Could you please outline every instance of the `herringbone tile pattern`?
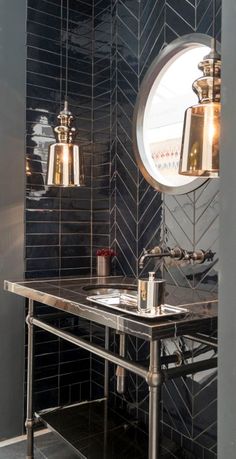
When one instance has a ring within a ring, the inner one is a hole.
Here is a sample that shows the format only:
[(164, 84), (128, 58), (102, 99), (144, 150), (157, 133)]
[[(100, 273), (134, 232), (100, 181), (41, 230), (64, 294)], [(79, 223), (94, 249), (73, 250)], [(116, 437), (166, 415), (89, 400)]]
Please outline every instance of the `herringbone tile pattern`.
[(111, 129), (111, 71), (111, 5), (109, 1), (94, 1), (93, 4), (93, 105), (93, 118), (92, 122), (93, 128), (93, 142), (92, 179), (92, 197), (91, 204), (92, 226), (92, 261), (92, 272), (96, 273), (96, 251), (100, 248), (109, 247), (110, 243), (110, 238), (109, 234), (110, 230), (109, 214), (110, 204), (110, 181)]
[[(117, 271), (131, 276), (138, 275), (138, 260), (144, 247), (150, 247), (162, 243), (172, 246), (178, 245), (190, 250), (197, 248), (211, 249), (218, 254), (218, 181), (211, 180), (194, 192), (180, 196), (163, 195), (153, 190), (145, 180), (137, 168), (132, 147), (132, 117), (138, 90), (149, 65), (158, 54), (168, 43), (182, 35), (197, 32), (212, 34), (212, 0), (181, 0), (177, 2), (173, 0), (149, 0), (131, 1), (112, 0), (112, 85), (111, 110), (112, 116), (111, 141), (112, 147), (111, 152), (111, 243), (119, 255), (117, 261)], [(216, 383), (214, 371), (197, 378), (182, 378), (165, 386), (163, 393), (163, 423), (172, 429), (195, 442), (195, 449), (203, 447), (216, 452), (216, 432)], [(195, 266), (165, 266), (165, 276), (168, 281), (175, 284), (197, 288), (215, 289), (217, 282), (217, 255), (214, 263)], [(132, 377), (130, 381), (128, 398), (130, 409), (136, 409), (140, 417), (144, 419), (147, 407), (147, 394), (142, 381)], [(147, 346), (144, 342), (139, 349), (137, 342), (131, 338), (127, 349), (136, 358), (148, 353)], [(218, 0), (216, 22), (218, 39), (220, 39), (221, 4)], [(180, 344), (167, 342), (166, 351), (173, 346)], [(205, 408), (199, 408), (205, 402)]]

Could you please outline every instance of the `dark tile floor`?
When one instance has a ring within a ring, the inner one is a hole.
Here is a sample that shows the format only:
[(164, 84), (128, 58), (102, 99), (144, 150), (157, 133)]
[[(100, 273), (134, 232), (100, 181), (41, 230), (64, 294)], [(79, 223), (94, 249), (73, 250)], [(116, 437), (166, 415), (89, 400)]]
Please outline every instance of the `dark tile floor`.
[[(73, 452), (73, 450), (62, 440), (52, 432), (39, 436), (35, 438), (35, 448), (34, 459), (78, 459), (79, 456)], [(22, 441), (17, 443), (7, 446), (0, 448), (0, 459), (26, 459), (26, 441)], [(188, 453), (181, 450), (172, 442), (168, 441), (162, 451), (161, 459), (196, 459), (196, 457)], [(129, 459), (135, 459), (134, 457)]]
[[(34, 459), (78, 459), (78, 455), (75, 454), (65, 443), (52, 433), (48, 433), (35, 438), (35, 455)], [(26, 441), (22, 441), (17, 443), (7, 446), (0, 448), (0, 459), (25, 459), (26, 455)]]

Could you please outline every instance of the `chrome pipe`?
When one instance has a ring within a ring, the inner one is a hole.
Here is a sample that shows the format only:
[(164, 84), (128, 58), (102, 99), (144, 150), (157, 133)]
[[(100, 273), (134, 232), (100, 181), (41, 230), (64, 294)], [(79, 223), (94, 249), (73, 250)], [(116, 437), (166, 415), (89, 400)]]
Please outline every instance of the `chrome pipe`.
[(157, 377), (161, 375), (160, 354), (160, 341), (154, 341), (150, 343), (150, 355), (149, 372), (153, 377), (152, 382), (155, 381), (155, 377), (157, 375), (156, 384), (150, 384), (149, 387), (149, 455), (149, 459), (160, 459), (160, 399), (162, 379)]
[(65, 340), (94, 354), (103, 358), (108, 361), (116, 364), (121, 366), (127, 370), (133, 373), (138, 375), (143, 378), (147, 381), (149, 374), (148, 370), (140, 365), (131, 362), (122, 357), (118, 356), (115, 354), (97, 345), (91, 343), (81, 338), (75, 336), (70, 333), (57, 328), (50, 325), (39, 319), (35, 318), (31, 318), (31, 323)]
[(158, 253), (160, 254), (152, 253), (145, 253), (145, 254), (141, 256), (139, 263), (139, 267), (141, 270), (144, 266), (144, 262), (145, 264), (146, 259), (153, 258), (159, 258), (159, 259), (171, 256), (171, 252), (169, 250), (168, 252)]
[[(125, 390), (125, 382), (126, 372), (124, 368), (120, 366), (117, 366), (116, 372), (117, 382), (116, 387), (117, 385), (117, 392), (120, 394), (124, 394)], [(123, 357), (125, 357), (125, 341), (126, 343), (125, 334), (123, 333), (119, 333), (119, 340), (120, 338), (119, 347), (119, 355)]]
[(217, 358), (212, 358), (203, 361), (187, 364), (177, 367), (172, 368), (165, 370), (162, 371), (162, 374), (165, 382), (166, 381), (183, 376), (191, 375), (192, 374), (211, 369), (217, 368)]
[(34, 344), (33, 327), (33, 320), (34, 304), (33, 300), (29, 299), (28, 308), (28, 315), (26, 321), (28, 328), (28, 345), (27, 368), (27, 399), (26, 418), (25, 427), (26, 425), (27, 441), (27, 454), (26, 459), (33, 459), (34, 455), (34, 443), (33, 428), (34, 424), (33, 409), (33, 348)]
[[(106, 453), (107, 440), (108, 430), (108, 408), (109, 388), (109, 361), (105, 359), (104, 364), (104, 396), (106, 400), (104, 404), (104, 450), (104, 457)], [(109, 351), (109, 327), (105, 326), (105, 349)]]
[[(104, 397), (108, 398), (109, 394), (109, 364), (108, 360), (105, 360), (104, 367)], [(109, 350), (109, 327), (106, 326), (105, 329), (105, 349), (108, 350)]]
[[(174, 354), (161, 356), (160, 363), (161, 361), (161, 366), (172, 364), (176, 364), (178, 365), (183, 362), (194, 357), (194, 358), (205, 353), (209, 352), (209, 346), (206, 345), (205, 347), (200, 347), (190, 351), (178, 352), (174, 352)], [(147, 359), (140, 361), (139, 359), (139, 364), (145, 365), (145, 366), (149, 364)]]
[(179, 247), (163, 249), (157, 246), (150, 250), (143, 249), (145, 250), (139, 261), (139, 268), (142, 269), (146, 260), (150, 258), (157, 258), (161, 259), (162, 258), (169, 257), (176, 260), (182, 260), (187, 262), (191, 260), (198, 263), (203, 263), (206, 261), (210, 262), (213, 261), (215, 253), (210, 250), (206, 251), (202, 250), (189, 251)]

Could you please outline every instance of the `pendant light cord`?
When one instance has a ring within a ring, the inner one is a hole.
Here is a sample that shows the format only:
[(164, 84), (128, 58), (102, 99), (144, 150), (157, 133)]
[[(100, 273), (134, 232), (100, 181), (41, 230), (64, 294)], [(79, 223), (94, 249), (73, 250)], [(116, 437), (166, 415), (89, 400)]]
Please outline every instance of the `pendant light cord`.
[(62, 40), (63, 22), (63, 0), (61, 0), (61, 11), (60, 13), (61, 19), (60, 23), (61, 21), (60, 40), (60, 109), (61, 111), (62, 101), (62, 70), (63, 72), (62, 63), (62, 56), (63, 52), (62, 51)]
[(69, 100), (68, 99), (68, 49), (69, 43), (68, 45), (69, 31), (69, 0), (67, 0), (67, 10), (66, 27), (66, 80), (65, 97), (65, 101)]
[(213, 20), (212, 31), (213, 41), (214, 39), (213, 44), (213, 49), (216, 53), (216, 0), (212, 0), (212, 8)]

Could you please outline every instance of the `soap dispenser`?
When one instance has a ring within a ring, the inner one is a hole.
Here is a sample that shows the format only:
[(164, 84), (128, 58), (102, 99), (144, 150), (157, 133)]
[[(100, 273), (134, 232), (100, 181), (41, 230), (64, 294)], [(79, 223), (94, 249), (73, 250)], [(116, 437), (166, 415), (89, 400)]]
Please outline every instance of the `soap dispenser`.
[(149, 272), (149, 276), (148, 279), (138, 279), (138, 310), (139, 312), (155, 314), (161, 313), (161, 307), (164, 303), (165, 291), (165, 280), (161, 279), (155, 279), (155, 272)]

